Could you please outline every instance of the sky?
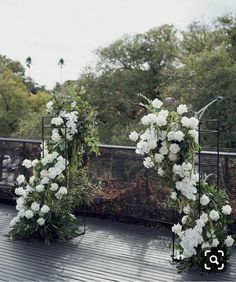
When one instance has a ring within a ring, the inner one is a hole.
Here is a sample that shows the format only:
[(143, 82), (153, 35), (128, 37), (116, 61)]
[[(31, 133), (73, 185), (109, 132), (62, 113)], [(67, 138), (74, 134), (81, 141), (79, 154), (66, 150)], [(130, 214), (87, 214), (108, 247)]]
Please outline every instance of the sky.
[[(45, 85), (49, 89), (53, 88), (56, 82), (77, 79), (85, 67), (96, 62), (96, 56), (94, 52), (97, 48), (107, 46), (115, 40), (126, 34), (141, 33), (163, 24), (173, 24), (180, 30), (185, 28), (196, 19), (204, 23), (209, 23), (216, 17), (226, 13), (236, 13), (236, 0), (0, 0), (0, 54), (19, 61), (25, 66), (25, 60), (29, 55), (32, 59), (31, 76), (38, 84)], [(61, 57), (65, 62), (61, 78), (61, 73), (58, 62)]]

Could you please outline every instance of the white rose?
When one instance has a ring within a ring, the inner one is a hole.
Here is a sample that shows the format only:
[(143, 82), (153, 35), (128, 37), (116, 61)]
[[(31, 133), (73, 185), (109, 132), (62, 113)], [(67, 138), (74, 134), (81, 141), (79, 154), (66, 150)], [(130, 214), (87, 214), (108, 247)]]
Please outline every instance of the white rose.
[(174, 224), (174, 226), (172, 228), (172, 232), (178, 235), (182, 230), (182, 226), (178, 223), (179, 224)]
[(45, 224), (45, 219), (43, 218), (39, 218), (37, 221), (37, 223), (41, 226)]
[(151, 168), (155, 165), (154, 164), (151, 159), (152, 158), (148, 157), (144, 159), (143, 164), (147, 169)]
[(73, 108), (76, 107), (76, 103), (77, 105), (76, 101), (75, 101), (71, 103), (71, 107)]
[(46, 104), (47, 109), (51, 111), (52, 109), (53, 111), (53, 103), (54, 102), (50, 101)]
[(190, 123), (189, 119), (190, 120), (188, 117), (182, 117), (181, 122), (181, 123), (183, 126), (188, 128)]
[(170, 195), (171, 199), (176, 200), (177, 200), (177, 193), (175, 192), (171, 192), (171, 197)]
[(164, 159), (164, 155), (156, 153), (154, 156), (155, 160), (157, 163), (161, 163)]
[(191, 209), (189, 205), (187, 205), (187, 206), (183, 208), (183, 212), (188, 215), (191, 211)]
[(161, 167), (157, 169), (159, 170), (157, 171), (160, 176), (162, 176), (166, 173), (164, 171)]
[(183, 141), (184, 139), (184, 133), (181, 131), (177, 131), (174, 133), (174, 137), (173, 140), (175, 140), (179, 142)]
[(173, 143), (173, 144), (170, 145), (169, 150), (172, 154), (177, 154), (180, 150), (180, 148), (178, 144)]
[(178, 157), (177, 154), (169, 153), (169, 155), (168, 156), (170, 161), (176, 161)]
[(205, 213), (203, 211), (200, 217), (204, 222), (205, 223), (207, 223), (208, 219), (208, 215)]
[(204, 194), (200, 197), (200, 201), (201, 205), (205, 206), (206, 205), (210, 202), (210, 200), (208, 196)]
[(203, 242), (201, 247), (202, 249), (206, 248), (210, 248), (210, 246), (209, 242)]
[(183, 216), (181, 221), (183, 225), (184, 224), (185, 224), (188, 218), (188, 215), (184, 215), (186, 216)]
[(52, 183), (50, 189), (51, 191), (55, 191), (58, 190), (58, 184), (56, 183)]
[(132, 131), (129, 136), (129, 139), (132, 141), (136, 142), (138, 139), (139, 135), (136, 131)]
[(39, 159), (36, 159), (32, 161), (32, 166), (35, 167), (39, 161), (37, 160)]
[(191, 117), (189, 120), (189, 127), (195, 130), (198, 129), (199, 120), (194, 117)]
[(32, 211), (30, 210), (26, 210), (24, 215), (27, 219), (31, 219), (34, 215)]
[(214, 210), (211, 210), (210, 214), (209, 212), (209, 216), (213, 221), (217, 221), (219, 218), (220, 217), (218, 211)]
[(40, 211), (43, 213), (47, 213), (51, 210), (50, 209), (47, 205), (44, 205), (42, 206)]
[(216, 238), (212, 240), (211, 248), (212, 247), (217, 247), (219, 244), (219, 240)]
[(31, 205), (31, 209), (36, 212), (40, 210), (40, 206), (37, 202), (33, 202)]
[(169, 133), (168, 131), (167, 137), (168, 141), (170, 141), (174, 140), (175, 132), (176, 131), (170, 131)]
[(222, 207), (222, 213), (226, 215), (230, 215), (232, 210), (232, 209), (230, 205), (226, 205)]
[(161, 107), (163, 104), (164, 103), (157, 98), (152, 101), (152, 106), (157, 109), (161, 108)]
[(41, 184), (45, 185), (43, 184), (48, 184), (50, 180), (48, 179), (50, 178), (44, 177), (43, 178), (41, 181)]
[(234, 241), (234, 239), (229, 235), (228, 235), (224, 242), (225, 242), (225, 243), (227, 247), (231, 247), (233, 245)]
[(190, 130), (189, 133), (189, 135), (193, 138), (196, 143), (199, 143), (198, 137), (199, 139), (198, 131), (196, 130)]
[(36, 176), (31, 176), (29, 180), (29, 183), (32, 184), (33, 184), (36, 178), (34, 177)]
[(182, 104), (178, 106), (177, 109), (177, 113), (181, 115), (187, 112), (188, 110), (187, 106), (184, 104)]
[(17, 177), (17, 181), (20, 186), (25, 180), (25, 176), (24, 175), (20, 175)]
[(62, 118), (60, 117), (55, 117), (57, 118), (53, 118), (51, 122), (52, 126), (53, 125), (59, 126), (64, 123)]
[(59, 191), (57, 192), (64, 195), (66, 195), (68, 191), (66, 187), (60, 187)]
[(25, 159), (22, 164), (22, 166), (26, 167), (27, 168), (28, 168), (32, 167), (32, 162), (30, 160), (26, 159)]
[(44, 185), (40, 184), (38, 185), (37, 185), (35, 189), (36, 189), (36, 191), (40, 193), (40, 192), (44, 191)]
[(55, 129), (52, 131), (52, 135), (51, 138), (53, 142), (59, 142), (61, 139), (61, 137), (57, 129)]

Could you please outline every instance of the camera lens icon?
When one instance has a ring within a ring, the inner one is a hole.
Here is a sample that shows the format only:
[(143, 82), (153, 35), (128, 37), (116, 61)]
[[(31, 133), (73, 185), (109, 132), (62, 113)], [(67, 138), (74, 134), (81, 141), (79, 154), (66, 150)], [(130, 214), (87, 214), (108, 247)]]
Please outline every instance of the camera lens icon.
[(216, 248), (210, 248), (212, 249), (208, 249), (203, 252), (203, 258), (202, 256), (203, 262), (203, 267), (205, 271), (224, 271), (226, 267), (226, 261), (225, 254), (224, 250)]
[(216, 255), (211, 255), (209, 259), (209, 261), (213, 264), (215, 264), (219, 265), (218, 259)]

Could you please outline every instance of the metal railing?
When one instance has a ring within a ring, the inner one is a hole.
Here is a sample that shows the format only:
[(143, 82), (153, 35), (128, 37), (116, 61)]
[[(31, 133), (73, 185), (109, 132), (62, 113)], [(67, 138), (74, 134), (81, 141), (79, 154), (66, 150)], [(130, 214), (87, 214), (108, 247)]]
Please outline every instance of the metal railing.
[[(125, 219), (130, 218), (135, 218), (135, 220), (154, 220), (158, 218), (158, 222), (162, 221), (168, 223), (172, 222), (172, 214), (164, 205), (165, 201), (169, 196), (169, 191), (168, 187), (162, 187), (155, 171), (145, 169), (142, 163), (142, 157), (135, 153), (135, 147), (127, 146), (99, 145), (100, 153), (99, 157), (92, 157), (89, 162), (88, 166), (89, 176), (92, 181), (96, 182), (100, 181), (102, 186), (101, 190), (97, 195), (94, 204), (89, 208), (89, 212), (106, 216), (108, 215)], [(15, 181), (19, 173), (28, 173), (21, 165), (22, 160), (26, 158), (33, 159), (40, 155), (40, 140), (30, 140), (20, 139), (0, 138), (0, 198), (8, 199), (12, 199), (14, 196)], [(236, 215), (236, 198), (235, 194), (236, 186), (236, 153), (232, 153), (220, 152), (220, 187), (227, 189), (232, 207), (234, 215)], [(217, 153), (210, 151), (201, 151), (201, 170), (207, 175), (209, 181), (215, 182)]]

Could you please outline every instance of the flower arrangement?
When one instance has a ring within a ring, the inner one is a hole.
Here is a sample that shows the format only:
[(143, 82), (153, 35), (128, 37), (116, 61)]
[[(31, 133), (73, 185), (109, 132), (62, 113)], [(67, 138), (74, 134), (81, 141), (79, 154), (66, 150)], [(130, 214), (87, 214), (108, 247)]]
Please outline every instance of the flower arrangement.
[(9, 235), (14, 238), (20, 239), (33, 238), (41, 239), (47, 242), (57, 239), (65, 239), (73, 237), (78, 234), (77, 220), (73, 213), (73, 209), (81, 203), (89, 203), (92, 199), (93, 192), (97, 187), (89, 183), (86, 168), (86, 161), (90, 153), (98, 153), (97, 144), (96, 119), (96, 113), (92, 107), (85, 101), (84, 97), (85, 93), (82, 88), (79, 95), (73, 92), (69, 93), (56, 93), (52, 95), (52, 99), (47, 105), (47, 110), (51, 117), (51, 130), (50, 139), (44, 143), (40, 159), (31, 160), (25, 159), (21, 165), (32, 170), (32, 176), (28, 179), (23, 175), (19, 175), (17, 179), (19, 187), (15, 189), (15, 193), (18, 197), (16, 201), (17, 216), (13, 218), (10, 224), (10, 230)]
[(227, 258), (229, 258), (234, 240), (227, 232), (228, 218), (232, 210), (229, 204), (228, 197), (226, 192), (199, 180), (199, 176), (195, 171), (195, 157), (196, 153), (199, 149), (198, 134), (198, 128), (199, 120), (194, 117), (188, 117), (188, 106), (181, 104), (175, 109), (171, 106), (165, 107), (162, 101), (156, 98), (152, 101), (143, 96), (146, 100), (147, 104), (140, 103), (146, 108), (147, 114), (140, 120), (145, 129), (139, 133), (135, 131), (131, 132), (128, 138), (137, 143), (136, 153), (144, 156), (143, 164), (147, 169), (154, 168), (162, 179), (172, 190), (170, 197), (171, 205), (176, 207), (183, 216), (181, 222), (172, 226), (172, 232), (178, 235), (179, 239), (176, 243), (175, 247), (180, 250), (183, 259), (178, 266), (179, 270), (183, 270), (193, 266), (197, 267), (201, 267), (201, 253), (204, 248), (221, 247), (226, 249)]

